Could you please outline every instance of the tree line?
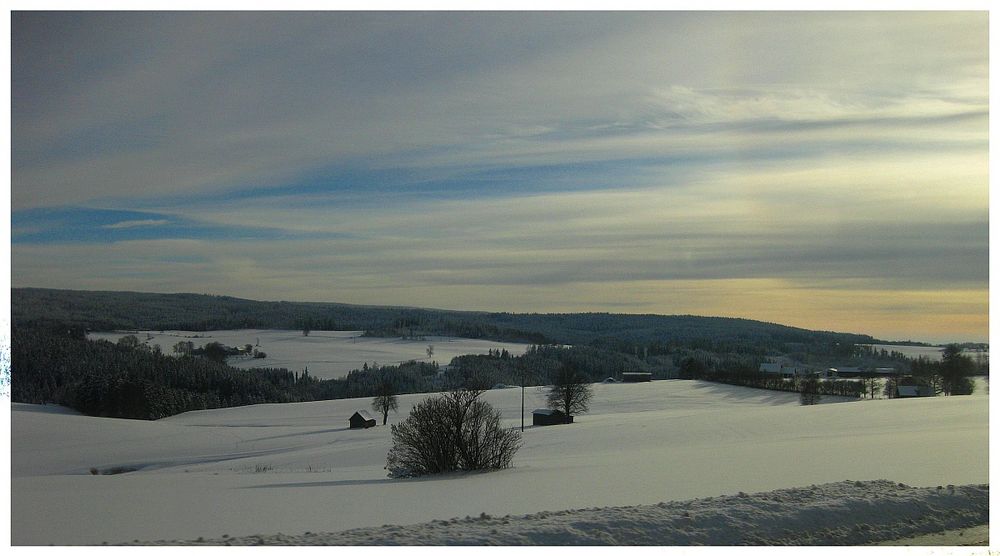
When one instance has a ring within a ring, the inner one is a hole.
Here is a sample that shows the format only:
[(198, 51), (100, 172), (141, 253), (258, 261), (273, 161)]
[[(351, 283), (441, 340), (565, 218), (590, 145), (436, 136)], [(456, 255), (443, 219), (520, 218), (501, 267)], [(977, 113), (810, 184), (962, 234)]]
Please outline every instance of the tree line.
[(313, 397), (313, 385), (309, 377), (283, 369), (263, 368), (247, 372), (205, 357), (174, 357), (125, 342), (91, 341), (70, 329), (60, 330), (14, 327), (12, 331), (12, 400), (25, 403), (57, 403), (94, 416), (146, 419), (155, 419), (187, 411), (261, 403), (305, 401)]
[(238, 369), (225, 364), (225, 356), (233, 350), (221, 345), (190, 350), (181, 348), (176, 355), (168, 355), (126, 336), (117, 343), (87, 340), (83, 328), (62, 326), (40, 327), (15, 326), (12, 330), (12, 398), (16, 403), (58, 403), (92, 416), (155, 419), (187, 411), (263, 403), (296, 402), (373, 396), (390, 383), (392, 392), (402, 394), (452, 390), (466, 386), (487, 389), (498, 382), (515, 383), (523, 376), (531, 384), (546, 384), (552, 372), (565, 364), (574, 364), (590, 381), (623, 370), (641, 368), (640, 363), (620, 354), (588, 348), (532, 347), (527, 355), (516, 357), (498, 350), (490, 356), (459, 356), (444, 370), (435, 363), (411, 361), (391, 366), (363, 366), (341, 378), (320, 380), (306, 372), (295, 372), (280, 368)]
[[(12, 394), (14, 402), (63, 404), (89, 415), (153, 419), (187, 411), (260, 403), (290, 402), (373, 396), (390, 375), (394, 392), (409, 393), (444, 391), (471, 384), (483, 390), (498, 384), (534, 386), (548, 384), (559, 369), (572, 366), (587, 382), (597, 382), (609, 377), (620, 380), (624, 372), (650, 372), (654, 378), (676, 377), (707, 380), (752, 387), (801, 392), (802, 383), (757, 372), (762, 356), (745, 353), (720, 354), (702, 350), (679, 349), (670, 356), (626, 353), (584, 345), (567, 347), (548, 345), (531, 345), (521, 357), (497, 349), (486, 355), (456, 356), (445, 369), (434, 363), (412, 361), (389, 367), (364, 366), (339, 379), (320, 380), (308, 374), (273, 368), (238, 369), (225, 365), (225, 358), (235, 350), (215, 343), (196, 350), (191, 345), (174, 346), (178, 356), (166, 355), (127, 336), (117, 343), (87, 340), (82, 326), (34, 322), (30, 325), (16, 324), (12, 330)], [(975, 367), (956, 345), (945, 350), (943, 361), (914, 360), (911, 380), (945, 394), (964, 394), (973, 391), (968, 376)], [(860, 397), (866, 393), (874, 397), (875, 385), (854, 381), (819, 381), (817, 394)]]
[(196, 330), (258, 328), (313, 330), (365, 330), (369, 335), (398, 336), (444, 335), (539, 344), (586, 345), (604, 350), (629, 354), (639, 358), (676, 353), (680, 349), (698, 349), (720, 353), (769, 355), (798, 349), (810, 354), (848, 355), (856, 344), (875, 344), (881, 342), (867, 335), (816, 331), (745, 319), (683, 315), (639, 315), (600, 313), (544, 314), (496, 313), (277, 301), (256, 301), (223, 296), (192, 294), (161, 294), (130, 292), (96, 292), (15, 287), (12, 292), (12, 316), (15, 324), (55, 324), (79, 326), (89, 330)]

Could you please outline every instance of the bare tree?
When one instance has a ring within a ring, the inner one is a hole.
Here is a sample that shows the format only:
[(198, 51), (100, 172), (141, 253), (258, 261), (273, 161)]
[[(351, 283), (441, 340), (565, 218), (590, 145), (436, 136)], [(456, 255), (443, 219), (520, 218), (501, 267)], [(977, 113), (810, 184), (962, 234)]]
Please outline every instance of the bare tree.
[(375, 396), (372, 402), (372, 408), (383, 415), (383, 427), (387, 422), (387, 416), (390, 411), (396, 412), (398, 409), (398, 403), (395, 385), (392, 380), (387, 374), (382, 372), (375, 385)]
[(509, 467), (514, 455), (521, 445), (521, 435), (516, 429), (504, 429), (501, 424), (501, 412), (480, 399), (480, 391), (459, 390), (428, 398), (416, 405), (405, 420), (392, 426), (393, 444), (387, 456), (386, 468), (391, 478), (409, 477), (458, 470), (499, 469)]
[(558, 410), (568, 417), (575, 414), (583, 413), (589, 410), (589, 404), (592, 397), (592, 386), (588, 377), (570, 365), (565, 364), (555, 371), (553, 378), (553, 383), (549, 390), (547, 397), (547, 404), (550, 409)]
[(179, 355), (190, 355), (194, 348), (193, 342), (189, 341), (181, 341), (176, 343), (173, 347), (173, 351)]

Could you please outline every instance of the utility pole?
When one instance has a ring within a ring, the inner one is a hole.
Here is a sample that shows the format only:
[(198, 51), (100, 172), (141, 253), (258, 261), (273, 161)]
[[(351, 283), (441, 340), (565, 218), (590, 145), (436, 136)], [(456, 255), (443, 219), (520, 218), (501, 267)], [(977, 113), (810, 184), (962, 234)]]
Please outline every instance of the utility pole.
[(521, 431), (523, 434), (524, 428), (524, 400), (525, 378), (525, 367), (522, 361), (519, 365), (521, 368), (521, 398)]
[(523, 434), (524, 428), (524, 387), (523, 374), (522, 376), (522, 385), (521, 390), (522, 388), (521, 397), (521, 431)]

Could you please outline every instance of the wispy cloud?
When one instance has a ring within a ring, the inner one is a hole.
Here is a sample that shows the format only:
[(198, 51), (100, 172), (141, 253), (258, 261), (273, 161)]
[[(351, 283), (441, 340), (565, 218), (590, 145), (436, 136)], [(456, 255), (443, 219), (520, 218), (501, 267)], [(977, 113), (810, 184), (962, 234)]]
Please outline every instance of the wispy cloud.
[(131, 220), (123, 221), (112, 224), (103, 225), (100, 227), (107, 229), (118, 229), (155, 226), (162, 226), (171, 222), (167, 219), (146, 219), (144, 220)]
[(975, 12), (561, 13), (101, 13), (73, 14), (16, 12), (12, 32), (12, 273), (15, 285), (195, 291), (269, 297), (509, 310), (578, 310), (616, 306), (642, 311), (730, 314), (809, 326), (893, 333), (960, 323), (965, 337), (985, 336), (985, 295), (988, 288), (988, 18)]
[(12, 245), (48, 243), (72, 243), (88, 245), (94, 243), (111, 243), (140, 240), (187, 239), (263, 241), (291, 240), (315, 238), (339, 238), (350, 237), (349, 233), (336, 233), (325, 230), (298, 230), (287, 228), (249, 225), (239, 222), (227, 224), (218, 219), (214, 221), (201, 221), (183, 216), (120, 210), (66, 207), (17, 211), (12, 216)]

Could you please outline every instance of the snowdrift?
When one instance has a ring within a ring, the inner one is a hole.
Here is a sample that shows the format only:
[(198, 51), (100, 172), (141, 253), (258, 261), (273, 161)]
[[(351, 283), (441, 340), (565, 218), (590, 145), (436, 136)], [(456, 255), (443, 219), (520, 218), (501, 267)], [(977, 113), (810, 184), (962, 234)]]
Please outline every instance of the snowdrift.
[(165, 545), (486, 545), (513, 546), (536, 545), (859, 545), (988, 523), (989, 485), (977, 485), (919, 488), (883, 481), (848, 481), (754, 494), (739, 493), (735, 495), (653, 505), (544, 512), (517, 517), (470, 516), (407, 526), (386, 526), (331, 533), (308, 533), (300, 535), (268, 535), (189, 541), (160, 541), (142, 544)]

